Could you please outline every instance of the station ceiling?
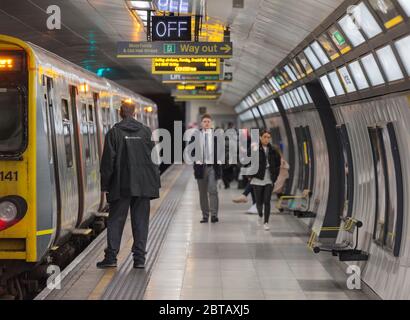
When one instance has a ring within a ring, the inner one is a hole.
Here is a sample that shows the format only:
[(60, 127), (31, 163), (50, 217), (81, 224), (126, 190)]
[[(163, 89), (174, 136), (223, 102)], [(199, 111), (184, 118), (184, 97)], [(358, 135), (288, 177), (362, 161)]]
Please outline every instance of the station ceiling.
[[(146, 41), (146, 36), (144, 30), (131, 14), (124, 0), (0, 0), (0, 33), (15, 36), (36, 44), (65, 58), (83, 67), (113, 80), (139, 93), (152, 95), (169, 93), (170, 89), (161, 83), (160, 78), (150, 75), (150, 60), (116, 59), (116, 42), (121, 41)], [(234, 56), (229, 62), (234, 75), (234, 82), (223, 84), (223, 90), (219, 103), (223, 105), (234, 106), (331, 13), (341, 4), (344, 0), (245, 0), (245, 8), (232, 9), (232, 0), (206, 0), (208, 16), (231, 27), (231, 39), (234, 43)], [(46, 10), (49, 5), (57, 5), (61, 8), (62, 18), (62, 30), (49, 31), (46, 26), (47, 15)]]

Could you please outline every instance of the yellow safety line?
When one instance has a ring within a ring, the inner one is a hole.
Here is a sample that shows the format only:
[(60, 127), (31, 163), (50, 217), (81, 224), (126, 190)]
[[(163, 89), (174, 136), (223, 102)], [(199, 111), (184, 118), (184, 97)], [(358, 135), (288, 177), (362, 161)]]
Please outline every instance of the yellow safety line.
[(54, 229), (47, 229), (49, 230), (45, 230), (37, 231), (36, 236), (50, 235), (51, 234), (54, 232)]

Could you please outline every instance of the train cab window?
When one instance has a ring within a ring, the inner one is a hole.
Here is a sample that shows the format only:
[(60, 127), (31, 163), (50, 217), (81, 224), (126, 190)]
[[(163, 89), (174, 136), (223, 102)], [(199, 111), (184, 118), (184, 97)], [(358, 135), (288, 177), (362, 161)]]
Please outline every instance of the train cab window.
[(326, 74), (320, 78), (320, 82), (321, 81), (323, 87), (325, 90), (328, 96), (328, 97), (332, 98), (336, 95), (330, 82)]
[[(410, 52), (410, 36), (408, 36), (404, 38), (397, 41), (396, 40), (395, 46), (398, 52), (402, 62), (403, 63), (407, 73), (409, 77), (410, 75), (410, 55), (407, 53)], [(409, 5), (410, 7), (410, 2)]]
[(369, 84), (364, 73), (359, 61), (356, 61), (349, 64), (349, 69), (352, 75), (359, 90), (361, 90), (369, 88)]
[(364, 2), (360, 2), (357, 6), (353, 7), (352, 14), (355, 19), (356, 22), (364, 32), (366, 35), (368, 39), (370, 39), (383, 32), (381, 28), (372, 14)]
[(342, 33), (336, 25), (333, 26), (328, 29), (328, 33), (333, 42), (341, 53), (345, 54), (350, 51), (351, 51), (351, 48), (347, 41)]
[(375, 222), (373, 236), (376, 243), (394, 254), (395, 257), (399, 256), (400, 252), (404, 216), (403, 205), (403, 180), (400, 155), (393, 123), (389, 123), (384, 127), (372, 127), (368, 129), (372, 150), (374, 165), (376, 196)]
[(27, 130), (25, 123), (26, 102), (24, 90), (17, 88), (0, 88), (0, 155), (10, 155), (23, 153), (26, 147), (25, 131)]
[(63, 130), (64, 140), (66, 159), (66, 164), (67, 168), (72, 168), (73, 166), (73, 157), (72, 136), (72, 125), (70, 117), (68, 100), (62, 98), (61, 102), (61, 106), (63, 121)]
[(312, 65), (315, 70), (321, 67), (322, 64), (321, 63), (314, 53), (311, 47), (307, 47), (304, 51), (305, 54), (309, 60), (310, 64)]
[(356, 47), (364, 43), (365, 42), (365, 38), (364, 37), (350, 15), (346, 15), (338, 22), (340, 26), (349, 39), (353, 46)]
[(385, 28), (389, 29), (403, 22), (404, 20), (402, 16), (399, 13), (391, 0), (369, 0), (370, 4), (384, 24)]
[(376, 86), (384, 84), (385, 82), (381, 72), (373, 55), (374, 54), (370, 54), (360, 59), (362, 60), (361, 61), (367, 74), (372, 85), (372, 86)]
[(337, 95), (339, 96), (345, 94), (343, 87), (336, 72), (335, 71), (330, 73), (329, 74), (329, 78), (332, 84), (336, 94)]
[(405, 12), (407, 15), (408, 16), (410, 17), (410, 2), (407, 0), (398, 0), (398, 1), (402, 8)]
[(399, 80), (404, 78), (404, 75), (398, 63), (396, 58), (390, 45), (388, 45), (376, 51), (376, 53), (378, 57), (386, 76), (389, 81), (394, 81)]
[(346, 90), (347, 93), (351, 93), (356, 91), (356, 89), (352, 78), (346, 66), (343, 67), (338, 69), (338, 72), (345, 90)]

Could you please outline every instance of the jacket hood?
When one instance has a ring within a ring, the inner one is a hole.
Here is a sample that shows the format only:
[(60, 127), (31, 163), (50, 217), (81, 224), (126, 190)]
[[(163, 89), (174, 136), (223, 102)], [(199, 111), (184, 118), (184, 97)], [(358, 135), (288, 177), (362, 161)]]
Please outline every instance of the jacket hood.
[(119, 123), (115, 125), (123, 131), (133, 132), (137, 132), (143, 128), (143, 126), (141, 123), (134, 119), (130, 117), (128, 117), (124, 119)]

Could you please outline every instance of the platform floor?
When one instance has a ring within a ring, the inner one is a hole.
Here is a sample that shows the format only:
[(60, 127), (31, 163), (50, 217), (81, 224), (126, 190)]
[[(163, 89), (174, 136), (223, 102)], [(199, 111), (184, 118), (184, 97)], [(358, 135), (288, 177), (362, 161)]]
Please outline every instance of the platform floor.
[(235, 188), (220, 191), (220, 222), (216, 224), (199, 224), (201, 218), (196, 180), (190, 178), (180, 205), (172, 221), (146, 290), (144, 299), (159, 300), (166, 299), (177, 300), (238, 299), (242, 300), (261, 299), (273, 300), (280, 299), (299, 300), (344, 299), (371, 299), (361, 291), (348, 290), (346, 284), (347, 275), (335, 258), (328, 254), (316, 255), (308, 250), (306, 245), (308, 232), (301, 222), (291, 215), (271, 215), (271, 230), (267, 232), (257, 222), (257, 216), (244, 214), (249, 205), (235, 205), (230, 200), (240, 192)]

